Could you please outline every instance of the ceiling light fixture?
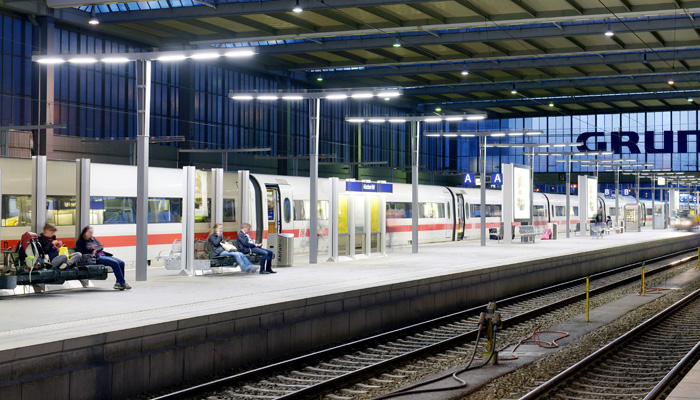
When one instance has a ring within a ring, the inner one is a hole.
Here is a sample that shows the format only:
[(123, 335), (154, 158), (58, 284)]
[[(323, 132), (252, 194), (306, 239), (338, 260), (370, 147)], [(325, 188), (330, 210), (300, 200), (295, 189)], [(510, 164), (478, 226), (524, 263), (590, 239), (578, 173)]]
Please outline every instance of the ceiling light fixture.
[(463, 70), (461, 73), (461, 75), (466, 76), (470, 73), (466, 70)]
[(299, 0), (296, 0), (296, 2), (295, 7), (291, 10), (296, 13), (301, 13), (303, 10), (299, 4)]
[(315, 79), (319, 82), (322, 82), (323, 81), (323, 77), (320, 75)]
[(97, 62), (98, 61), (94, 58), (84, 57), (80, 57), (76, 58), (72, 58), (68, 60), (68, 62), (76, 64), (89, 64)]
[(515, 87), (515, 85), (513, 85), (511, 90), (511, 94), (516, 94), (518, 93)]
[(668, 85), (674, 85), (675, 83), (673, 79), (671, 78), (669, 78), (668, 83), (667, 81)]
[(607, 30), (605, 32), (605, 36), (610, 37), (614, 36), (614, 33), (611, 28), (610, 23), (608, 23), (607, 26)]
[(209, 59), (213, 59), (221, 57), (221, 54), (217, 53), (197, 53), (199, 54), (194, 54), (190, 57), (193, 59), (202, 60)]
[(400, 47), (401, 47), (401, 42), (400, 44), (398, 37), (393, 45), (393, 47), (397, 48)]
[(549, 107), (554, 107), (554, 103), (552, 102), (550, 102), (549, 105)]
[(91, 17), (89, 21), (89, 24), (93, 25), (97, 25), (100, 23), (96, 16), (96, 7), (94, 4), (92, 7), (91, 13)]
[(178, 61), (185, 60), (187, 57), (184, 55), (165, 55), (157, 58), (157, 60), (162, 61)]
[(692, 97), (688, 97), (687, 100), (689, 102), (693, 102), (694, 99)]
[(442, 110), (442, 108), (440, 107), (436, 107), (435, 111), (437, 112), (441, 112)]

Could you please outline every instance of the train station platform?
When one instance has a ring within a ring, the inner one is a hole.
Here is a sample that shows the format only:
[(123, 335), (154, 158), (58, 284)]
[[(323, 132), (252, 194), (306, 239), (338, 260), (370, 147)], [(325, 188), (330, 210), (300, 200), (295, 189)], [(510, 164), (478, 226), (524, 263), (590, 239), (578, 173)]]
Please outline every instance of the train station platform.
[(700, 245), (700, 234), (646, 229), (641, 232), (608, 235), (602, 239), (577, 236), (555, 240), (507, 244), (489, 240), (484, 248), (474, 241), (420, 245), (419, 254), (412, 254), (410, 247), (388, 249), (387, 257), (336, 263), (308, 264), (306, 256), (297, 256), (293, 267), (277, 269), (278, 274), (266, 275), (237, 273), (187, 277), (162, 268), (149, 268), (147, 282), (134, 282), (134, 270), (127, 269), (126, 277), (134, 289), (123, 292), (112, 290), (113, 280), (95, 282), (94, 288), (0, 297), (4, 317), (0, 321), (0, 399), (38, 398), (48, 389), (59, 398), (125, 398), (204, 376), (229, 368), (243, 368), (356, 338), (556, 282)]

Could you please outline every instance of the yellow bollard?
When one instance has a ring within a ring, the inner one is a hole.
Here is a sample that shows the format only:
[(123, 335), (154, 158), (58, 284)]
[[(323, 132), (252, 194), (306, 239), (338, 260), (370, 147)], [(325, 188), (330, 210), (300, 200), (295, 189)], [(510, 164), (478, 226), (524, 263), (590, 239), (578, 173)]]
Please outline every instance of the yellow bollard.
[(586, 322), (589, 322), (589, 306), (590, 308), (589, 301), (589, 292), (590, 286), (589, 277), (587, 277), (586, 280)]
[(645, 296), (645, 268), (646, 267), (642, 266), (642, 296)]

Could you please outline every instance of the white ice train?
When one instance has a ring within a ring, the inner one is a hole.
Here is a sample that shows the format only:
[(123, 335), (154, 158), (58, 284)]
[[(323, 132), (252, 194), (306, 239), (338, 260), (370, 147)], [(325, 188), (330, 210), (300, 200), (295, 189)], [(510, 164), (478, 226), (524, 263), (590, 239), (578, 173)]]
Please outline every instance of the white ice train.
[[(57, 225), (59, 238), (72, 247), (78, 229), (76, 217), (76, 189), (79, 184), (90, 192), (89, 222), (94, 228), (96, 237), (115, 254), (128, 262), (135, 260), (136, 228), (136, 166), (91, 163), (89, 183), (76, 181), (77, 161), (47, 161), (46, 220)], [(249, 174), (247, 216), (242, 218), (240, 172), (226, 172), (223, 179), (223, 219), (225, 236), (234, 238), (242, 222), (252, 223), (252, 235), (265, 241), (269, 233), (292, 233), (295, 238), (295, 253), (308, 252), (310, 204), (308, 178), (257, 174)], [(366, 245), (365, 234), (371, 235), (370, 245), (377, 250), (380, 227), (386, 226), (388, 246), (409, 245), (411, 238), (412, 216), (411, 185), (395, 183), (391, 193), (345, 192), (345, 180), (340, 180), (339, 211), (339, 230), (341, 237), (348, 237), (351, 230), (355, 232), (355, 248)], [(424, 243), (476, 239), (480, 238), (480, 189), (422, 185), (419, 189), (419, 242)], [(148, 238), (148, 259), (154, 259), (160, 251), (168, 250), (173, 241), (181, 237), (182, 198), (184, 191), (184, 175), (181, 169), (151, 167), (149, 171)], [(0, 237), (4, 248), (14, 246), (21, 235), (31, 227), (32, 181), (32, 160), (1, 158), (0, 163), (2, 174), (2, 227)], [(195, 186), (195, 238), (205, 239), (210, 229), (212, 199), (215, 193), (212, 171), (197, 170)], [(534, 224), (541, 231), (548, 222), (557, 222), (561, 231), (565, 225), (565, 195), (533, 193)], [(319, 251), (325, 251), (328, 230), (330, 179), (319, 179)], [(486, 190), (486, 223), (488, 228), (499, 226), (501, 219), (501, 191)], [(616, 215), (614, 197), (599, 195), (599, 204), (607, 215)], [(579, 223), (577, 196), (571, 196), (571, 230)], [(646, 217), (644, 223), (651, 223), (651, 201), (641, 201), (642, 214)], [(619, 202), (620, 208), (636, 200), (631, 197), (622, 197)], [(341, 252), (352, 244), (341, 241)], [(382, 195), (385, 208), (381, 209)]]

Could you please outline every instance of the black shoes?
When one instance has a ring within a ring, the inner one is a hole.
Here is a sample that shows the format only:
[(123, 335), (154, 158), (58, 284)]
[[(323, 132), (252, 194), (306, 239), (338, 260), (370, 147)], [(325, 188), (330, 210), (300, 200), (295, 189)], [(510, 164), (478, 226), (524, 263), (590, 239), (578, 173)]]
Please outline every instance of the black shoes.
[(261, 274), (269, 274), (270, 272), (262, 270), (258, 273)]

